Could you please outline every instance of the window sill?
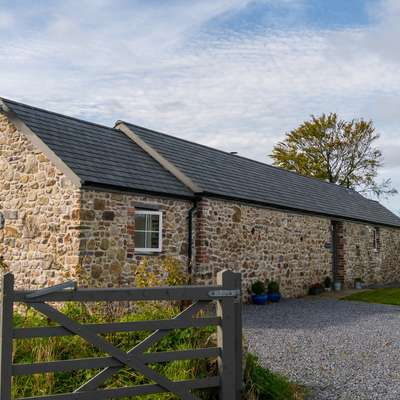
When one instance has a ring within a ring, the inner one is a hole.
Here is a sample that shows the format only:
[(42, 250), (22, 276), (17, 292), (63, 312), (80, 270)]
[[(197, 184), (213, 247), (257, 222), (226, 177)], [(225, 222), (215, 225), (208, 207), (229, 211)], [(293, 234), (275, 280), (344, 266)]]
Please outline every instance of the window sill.
[(152, 251), (135, 251), (134, 255), (147, 255), (152, 256), (159, 255), (163, 252), (161, 251), (156, 250)]

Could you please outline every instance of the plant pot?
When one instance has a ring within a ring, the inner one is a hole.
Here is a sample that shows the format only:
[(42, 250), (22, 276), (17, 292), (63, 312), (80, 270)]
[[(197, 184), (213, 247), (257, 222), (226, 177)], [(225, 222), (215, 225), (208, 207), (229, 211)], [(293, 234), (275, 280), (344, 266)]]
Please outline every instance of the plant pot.
[(275, 303), (280, 301), (281, 299), (281, 294), (278, 292), (272, 292), (274, 293), (269, 293), (268, 296), (268, 301), (271, 302)]
[(253, 294), (251, 296), (252, 302), (253, 304), (258, 305), (264, 305), (266, 304), (268, 299), (268, 295), (266, 294), (259, 295)]
[(356, 281), (355, 284), (355, 288), (359, 290), (359, 289), (363, 289), (364, 288), (364, 284), (365, 283)]
[(311, 287), (309, 290), (309, 295), (319, 295), (323, 293), (324, 291), (325, 290), (321, 287)]
[(334, 283), (334, 290), (337, 291), (341, 291), (342, 289), (342, 283), (338, 281)]

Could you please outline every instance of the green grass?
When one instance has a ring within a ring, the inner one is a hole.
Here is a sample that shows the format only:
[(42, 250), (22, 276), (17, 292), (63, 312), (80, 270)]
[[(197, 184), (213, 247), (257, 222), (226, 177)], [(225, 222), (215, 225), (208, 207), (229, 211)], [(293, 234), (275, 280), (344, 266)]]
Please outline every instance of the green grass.
[(350, 295), (343, 298), (342, 300), (359, 301), (370, 303), (376, 303), (392, 305), (400, 305), (400, 288), (383, 288), (381, 289), (369, 290), (356, 293)]
[(303, 400), (306, 394), (304, 387), (291, 382), (284, 376), (274, 373), (267, 369), (262, 367), (257, 358), (253, 354), (248, 354), (246, 360), (246, 365), (244, 378), (245, 382), (244, 399), (249, 400)]

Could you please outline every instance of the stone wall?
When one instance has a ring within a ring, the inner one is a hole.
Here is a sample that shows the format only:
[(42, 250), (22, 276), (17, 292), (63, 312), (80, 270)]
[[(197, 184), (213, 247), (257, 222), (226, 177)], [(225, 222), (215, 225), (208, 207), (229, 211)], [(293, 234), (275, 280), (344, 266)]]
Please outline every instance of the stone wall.
[[(35, 148), (24, 135), (19, 133), (6, 117), (0, 114), (0, 211), (5, 215), (5, 227), (0, 230), (0, 255), (15, 274), (17, 287), (40, 287), (57, 283), (71, 277), (86, 285), (95, 286), (133, 285), (133, 272), (144, 256), (135, 253), (134, 234), (134, 217), (137, 206), (147, 204), (163, 211), (163, 250), (161, 254), (148, 255), (152, 267), (156, 269), (163, 257), (168, 255), (180, 260), (183, 266), (187, 266), (188, 214), (193, 202), (164, 197), (111, 192), (76, 188), (48, 159), (43, 153)], [(194, 273), (196, 281), (204, 283), (214, 282), (217, 272), (227, 267), (242, 272), (245, 290), (256, 280), (278, 280), (284, 296), (299, 296), (305, 294), (310, 285), (332, 275), (331, 222), (328, 218), (284, 212), (237, 202), (206, 198), (199, 202), (194, 225), (195, 257)], [(362, 277), (367, 284), (400, 281), (400, 229), (380, 227), (380, 245), (378, 251), (373, 250), (373, 227), (344, 221), (341, 225), (340, 259), (343, 264), (342, 274), (346, 286), (352, 286), (355, 278)]]
[(344, 282), (346, 287), (353, 287), (355, 278), (362, 278), (366, 284), (387, 283), (396, 281), (400, 281), (400, 229), (385, 227), (379, 227), (379, 245), (377, 249), (374, 248), (373, 237), (374, 226), (347, 222), (343, 224), (344, 264)]
[(320, 217), (295, 214), (273, 210), (266, 208), (214, 199), (205, 199), (200, 202), (197, 216), (196, 263), (195, 271), (197, 280), (209, 283), (213, 282), (218, 271), (227, 267), (243, 273), (243, 285), (246, 290), (256, 279), (267, 280), (276, 280), (280, 282), (282, 292), (284, 296), (297, 296), (304, 295), (311, 284), (322, 281), (327, 276), (332, 276), (332, 252), (327, 246), (331, 241), (330, 220)]
[(82, 207), (80, 212), (81, 224), (81, 235), (80, 264), (82, 268), (82, 277), (85, 281), (84, 283), (93, 286), (133, 285), (133, 272), (144, 256), (135, 253), (134, 234), (134, 217), (137, 204), (143, 207), (147, 204), (151, 207), (159, 208), (163, 213), (163, 233), (162, 252), (146, 255), (151, 266), (156, 269), (162, 257), (167, 255), (179, 260), (185, 269), (187, 264), (188, 210), (192, 207), (192, 202), (152, 196), (145, 196), (126, 193), (115, 193), (84, 189), (82, 193)]
[(17, 287), (40, 287), (44, 285), (50, 285), (63, 281), (72, 271), (78, 260), (77, 255), (79, 244), (78, 220), (74, 216), (74, 210), (79, 209), (80, 195), (79, 190), (47, 159), (45, 155), (36, 149), (24, 135), (20, 134), (4, 115), (0, 114), (0, 210), (5, 218), (5, 228), (0, 230), (0, 255), (15, 275)]

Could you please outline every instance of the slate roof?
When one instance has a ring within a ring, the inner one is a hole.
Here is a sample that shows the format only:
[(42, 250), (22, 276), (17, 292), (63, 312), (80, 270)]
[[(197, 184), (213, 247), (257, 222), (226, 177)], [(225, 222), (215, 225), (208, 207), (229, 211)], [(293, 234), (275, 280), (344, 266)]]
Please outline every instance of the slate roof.
[(278, 207), (306, 211), (314, 213), (400, 227), (400, 218), (376, 201), (367, 199), (353, 190), (312, 178), (301, 176), (293, 172), (201, 145), (125, 122), (130, 129), (177, 167), (206, 193)]
[(69, 117), (5, 99), (2, 99), (7, 106), (79, 177), (83, 184), (106, 185), (149, 192), (182, 196), (192, 196), (191, 192), (170, 173), (119, 130)]
[[(276, 207), (393, 226), (400, 227), (400, 218), (375, 201), (369, 200), (352, 190), (311, 178), (304, 177), (294, 173), (262, 163), (131, 124), (125, 123), (128, 127), (179, 169), (201, 188), (203, 194), (221, 196), (225, 198), (247, 201)], [(193, 193), (149, 155), (119, 130), (51, 112), (5, 99), (1, 100), (79, 177), (84, 185), (101, 185), (117, 188), (184, 197), (192, 197)]]

